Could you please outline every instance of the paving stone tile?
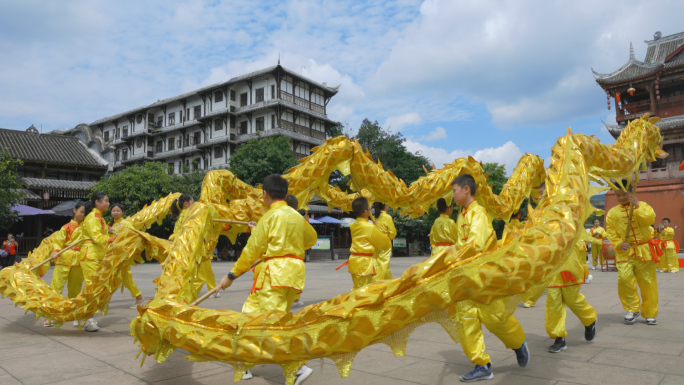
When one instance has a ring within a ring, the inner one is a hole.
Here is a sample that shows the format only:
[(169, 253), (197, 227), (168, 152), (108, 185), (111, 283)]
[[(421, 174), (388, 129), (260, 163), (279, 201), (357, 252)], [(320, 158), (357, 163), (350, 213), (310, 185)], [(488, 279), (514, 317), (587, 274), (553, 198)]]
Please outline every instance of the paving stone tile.
[(1, 367), (24, 384), (29, 385), (34, 385), (49, 384), (60, 381), (88, 375), (93, 375), (114, 369), (105, 363), (73, 350), (63, 351), (36, 355), (30, 358), (25, 357), (3, 360)]

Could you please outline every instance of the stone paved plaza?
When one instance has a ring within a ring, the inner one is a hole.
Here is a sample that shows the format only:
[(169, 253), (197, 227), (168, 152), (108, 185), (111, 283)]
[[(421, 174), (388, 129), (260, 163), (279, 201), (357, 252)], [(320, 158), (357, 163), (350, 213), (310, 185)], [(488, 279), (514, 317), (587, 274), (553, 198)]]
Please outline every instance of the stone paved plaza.
[[(647, 326), (642, 319), (634, 325), (624, 325), (624, 312), (617, 297), (616, 273), (592, 271), (595, 280), (581, 289), (598, 312), (597, 335), (593, 342), (584, 342), (582, 326), (574, 315), (568, 314), (568, 349), (560, 354), (548, 353), (546, 349), (552, 342), (546, 335), (544, 325), (544, 297), (531, 309), (517, 308), (516, 315), (526, 331), (532, 357), (528, 368), (518, 368), (513, 351), (505, 349), (502, 343), (485, 330), (487, 350), (493, 359), (495, 378), (486, 384), (634, 384), (661, 385), (684, 384), (684, 278), (677, 274), (659, 274), (660, 305), (659, 326)], [(177, 350), (163, 365), (148, 357), (142, 367), (136, 356), (138, 349), (129, 333), (129, 323), (137, 311), (129, 308), (133, 301), (128, 292), (117, 292), (112, 299), (109, 313), (106, 317), (96, 316), (102, 330), (95, 333), (80, 332), (67, 323), (59, 331), (44, 327), (31, 313), (25, 315), (7, 299), (0, 300), (0, 385), (23, 384), (184, 384), (233, 384), (233, 372), (230, 365), (215, 362), (195, 363), (184, 360), (184, 351)], [(436, 323), (420, 327), (412, 334), (405, 357), (395, 357), (386, 345), (373, 345), (357, 355), (349, 378), (341, 379), (332, 361), (309, 361), (315, 373), (306, 381), (306, 385), (363, 384), (456, 384), (460, 375), (473, 369), (459, 346), (453, 343), (447, 333)], [(351, 278), (344, 270), (334, 271), (339, 261), (307, 262), (307, 283), (302, 299), (307, 305), (328, 299), (351, 289)], [(239, 311), (251, 285), (251, 276), (239, 280), (219, 298), (206, 300), (204, 306)], [(154, 293), (153, 279), (161, 273), (158, 263), (133, 267), (135, 281), (147, 297)], [(274, 365), (263, 365), (253, 368), (254, 379), (242, 383), (249, 385), (285, 383), (281, 368)], [(423, 257), (392, 258), (392, 269), (395, 277)], [(217, 278), (228, 271), (233, 262), (220, 262), (213, 265)]]

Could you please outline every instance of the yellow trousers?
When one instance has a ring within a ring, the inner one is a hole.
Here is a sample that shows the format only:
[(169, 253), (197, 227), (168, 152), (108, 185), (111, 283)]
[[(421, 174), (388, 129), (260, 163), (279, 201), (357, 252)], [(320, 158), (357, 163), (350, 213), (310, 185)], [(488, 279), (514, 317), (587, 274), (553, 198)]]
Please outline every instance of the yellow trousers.
[(540, 286), (534, 286), (526, 292), (521, 294), (520, 296), (523, 302), (526, 306), (533, 307), (542, 295), (546, 289), (546, 287), (542, 285)]
[(251, 293), (243, 306), (242, 313), (263, 313), (273, 311), (280, 313), (289, 313), (292, 305), (299, 292), (293, 288), (277, 287), (271, 287), (270, 274), (265, 275), (262, 288), (255, 293)]
[(592, 264), (595, 267), (599, 265), (599, 262), (603, 266), (603, 259), (601, 255), (601, 253), (602, 245), (594, 244), (592, 242), (591, 246)]
[(486, 328), (501, 340), (508, 349), (519, 349), (525, 341), (525, 333), (517, 319), (512, 315), (503, 314), (505, 310), (505, 298), (500, 298), (487, 305), (482, 305), (470, 300), (460, 301), (456, 306), (456, 319), (458, 326), (459, 338), (464, 352), (471, 362), (477, 365), (485, 365), (491, 362), (490, 358), (485, 352), (485, 344), (481, 327), (483, 323)]
[[(658, 316), (658, 296), (656, 270), (656, 263), (652, 261), (646, 262), (634, 259), (631, 259), (625, 262), (617, 263), (618, 273), (618, 293), (624, 309), (628, 312), (640, 312), (646, 318), (652, 318)], [(637, 292), (637, 284), (641, 293), (641, 301)]]
[(677, 272), (679, 271), (679, 263), (676, 250), (672, 249), (664, 250), (664, 255), (660, 259), (660, 267), (662, 271), (666, 272), (670, 271)]
[(82, 270), (85, 285), (87, 286), (92, 283), (92, 278), (95, 274), (99, 268), (101, 263), (100, 261), (87, 260), (83, 260), (79, 263)]
[(196, 295), (198, 295), (206, 282), (208, 290), (213, 290), (216, 286), (216, 279), (213, 270), (211, 266), (211, 260), (208, 259), (201, 262), (197, 272), (196, 278), (194, 279), (193, 284)]
[(135, 298), (141, 295), (141, 293), (137, 286), (133, 280), (131, 268), (130, 264), (124, 271), (122, 275), (123, 275), (123, 284), (130, 292), (133, 298)]
[(352, 290), (354, 290), (362, 287), (375, 281), (377, 276), (357, 276), (352, 274), (353, 287)]
[(558, 288), (548, 288), (547, 291), (545, 315), (545, 322), (546, 330), (550, 338), (565, 338), (568, 334), (565, 328), (566, 320), (566, 305), (579, 319), (584, 326), (588, 326), (596, 321), (597, 314), (594, 308), (587, 303), (584, 295), (580, 293), (580, 289), (581, 285)]
[(378, 253), (376, 261), (377, 275), (377, 280), (382, 280), (393, 279), (390, 267), (390, 259), (392, 254), (392, 250), (390, 249), (383, 252)]
[(57, 293), (61, 295), (66, 284), (67, 288), (67, 298), (75, 298), (80, 294), (84, 279), (82, 270), (80, 266), (73, 266), (55, 265), (51, 283), (51, 288)]

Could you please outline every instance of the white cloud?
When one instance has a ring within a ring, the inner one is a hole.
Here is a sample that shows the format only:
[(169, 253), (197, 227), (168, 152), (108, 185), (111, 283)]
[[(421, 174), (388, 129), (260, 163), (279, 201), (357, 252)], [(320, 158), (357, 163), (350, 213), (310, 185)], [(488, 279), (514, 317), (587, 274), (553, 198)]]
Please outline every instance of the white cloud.
[(383, 126), (383, 128), (390, 130), (394, 132), (397, 132), (403, 128), (408, 126), (417, 125), (421, 123), (421, 118), (418, 113), (412, 112), (413, 113), (408, 113), (397, 116), (392, 116), (387, 118)]
[(447, 135), (445, 129), (442, 127), (436, 127), (434, 130), (427, 135), (420, 138), (419, 137), (419, 141), (428, 142), (437, 140), (442, 139), (446, 139)]
[(477, 160), (486, 163), (497, 163), (505, 165), (507, 175), (511, 173), (519, 161), (523, 154), (519, 147), (513, 142), (509, 141), (501, 146), (494, 148), (486, 148), (475, 151), (467, 150), (455, 150), (450, 152), (442, 148), (428, 146), (416, 141), (407, 140), (404, 143), (408, 150), (415, 153), (418, 152), (427, 157), (439, 168), (444, 164), (450, 164), (456, 159), (471, 156)]

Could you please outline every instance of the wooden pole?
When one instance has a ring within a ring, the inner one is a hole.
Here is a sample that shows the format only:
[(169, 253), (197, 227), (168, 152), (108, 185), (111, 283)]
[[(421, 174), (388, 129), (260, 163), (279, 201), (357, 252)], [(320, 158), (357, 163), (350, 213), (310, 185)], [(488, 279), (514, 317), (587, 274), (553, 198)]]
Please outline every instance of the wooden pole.
[(78, 244), (87, 239), (82, 239), (80, 240), (75, 242), (65, 248), (57, 253), (58, 254), (53, 257), (51, 257), (43, 261), (37, 265), (31, 268), (30, 271), (33, 271), (37, 269), (43, 265), (52, 261), (53, 260), (57, 259), (63, 253), (71, 249)]
[(216, 222), (227, 223), (244, 225), (249, 225), (250, 222), (242, 221), (230, 220), (218, 219), (214, 219), (212, 220)]
[[(634, 208), (635, 206), (630, 203), (630, 209), (628, 217), (627, 227), (625, 237), (623, 242), (628, 243), (629, 236), (631, 228), (631, 223), (633, 218)], [(634, 194), (636, 197), (636, 183), (634, 177), (632, 177), (631, 184), (633, 188)]]
[[(204, 295), (193, 302), (192, 302), (190, 306), (197, 306), (212, 295), (218, 292), (221, 288), (220, 286), (216, 286), (215, 288), (208, 292), (204, 294)], [(251, 265), (251, 269), (255, 268), (258, 265), (263, 261), (259, 260), (257, 261)]]

